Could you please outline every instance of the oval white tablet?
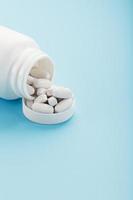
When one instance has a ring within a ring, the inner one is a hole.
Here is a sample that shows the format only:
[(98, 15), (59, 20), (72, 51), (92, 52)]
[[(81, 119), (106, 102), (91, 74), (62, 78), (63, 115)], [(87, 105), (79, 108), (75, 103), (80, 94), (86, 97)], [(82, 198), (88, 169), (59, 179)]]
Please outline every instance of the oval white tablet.
[(35, 98), (34, 102), (37, 103), (42, 103), (47, 101), (47, 96), (44, 94), (41, 95), (36, 98)]
[(58, 98), (66, 98), (64, 99), (68, 98), (71, 98), (72, 97), (72, 93), (70, 89), (62, 87), (55, 87), (57, 88), (53, 88), (52, 93), (52, 95)]
[(30, 75), (36, 78), (43, 78), (45, 74), (45, 71), (40, 70), (39, 67), (40, 66), (36, 66), (32, 68), (30, 72)]
[(55, 112), (57, 113), (62, 112), (68, 109), (72, 106), (73, 100), (71, 97), (70, 99), (66, 99), (59, 102), (55, 107)]
[(29, 95), (33, 95), (35, 92), (34, 86), (33, 88), (32, 86), (27, 84), (27, 88)]
[(46, 93), (47, 90), (44, 88), (38, 88), (37, 91), (37, 96), (39, 96), (43, 94), (47, 94)]
[(52, 85), (51, 86), (51, 87), (46, 90), (46, 94), (48, 97), (52, 96), (53, 92), (53, 90), (58, 86)]
[(34, 78), (33, 77), (29, 75), (27, 80), (27, 84), (32, 85), (34, 81)]
[(43, 88), (47, 89), (51, 87), (52, 83), (52, 82), (46, 79), (36, 79), (33, 84), (34, 84), (34, 87), (37, 88)]
[(51, 87), (50, 90), (49, 88), (46, 92), (46, 94), (48, 97), (52, 96), (53, 90)]
[(34, 110), (34, 111), (43, 113), (48, 114), (52, 114), (54, 111), (53, 107), (47, 104), (41, 103), (34, 103), (32, 106), (32, 110)]

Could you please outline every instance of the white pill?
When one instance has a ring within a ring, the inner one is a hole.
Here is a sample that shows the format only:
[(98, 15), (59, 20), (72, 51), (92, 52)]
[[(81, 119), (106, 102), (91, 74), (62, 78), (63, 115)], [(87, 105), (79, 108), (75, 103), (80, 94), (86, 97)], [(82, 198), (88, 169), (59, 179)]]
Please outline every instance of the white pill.
[(58, 112), (62, 112), (68, 109), (72, 106), (73, 100), (72, 98), (68, 99), (63, 100), (56, 105), (55, 108), (55, 112), (60, 113)]
[(30, 72), (30, 75), (36, 78), (43, 78), (45, 74), (45, 71), (42, 71), (42, 68), (41, 70), (39, 66), (36, 66), (32, 68)]
[(62, 87), (57, 87), (53, 89), (52, 94), (54, 96), (58, 98), (71, 98), (72, 97), (72, 93), (70, 89)]
[(27, 84), (32, 85), (34, 81), (34, 78), (33, 77), (29, 75), (27, 80)]
[(32, 106), (34, 102), (31, 100), (26, 100), (26, 105), (30, 108), (32, 108)]
[(46, 92), (46, 94), (48, 97), (52, 96), (53, 90), (51, 87), (50, 90), (49, 88)]
[(37, 103), (43, 103), (47, 101), (47, 96), (44, 94), (41, 95), (36, 98), (35, 98), (34, 102)]
[(36, 66), (32, 68), (30, 72), (30, 75), (37, 78), (39, 76), (37, 76), (39, 72), (38, 71), (37, 67)]
[(49, 97), (53, 95), (53, 90), (57, 88), (57, 86), (53, 85), (48, 89), (47, 88), (46, 95)]
[(39, 96), (43, 94), (46, 94), (46, 89), (44, 88), (38, 88), (37, 91), (37, 96)]
[(35, 92), (34, 86), (33, 88), (32, 86), (27, 84), (27, 88), (29, 95), (33, 95)]
[(58, 104), (56, 103), (58, 103), (56, 98), (52, 96), (53, 97), (48, 98), (48, 101), (49, 105), (54, 106)]
[(34, 82), (34, 87), (37, 88), (43, 88), (47, 89), (51, 87), (52, 84), (51, 81), (50, 81), (46, 79), (36, 79)]
[(32, 106), (32, 110), (34, 110), (34, 111), (43, 113), (48, 114), (52, 114), (54, 111), (53, 107), (47, 104), (41, 103), (34, 103)]

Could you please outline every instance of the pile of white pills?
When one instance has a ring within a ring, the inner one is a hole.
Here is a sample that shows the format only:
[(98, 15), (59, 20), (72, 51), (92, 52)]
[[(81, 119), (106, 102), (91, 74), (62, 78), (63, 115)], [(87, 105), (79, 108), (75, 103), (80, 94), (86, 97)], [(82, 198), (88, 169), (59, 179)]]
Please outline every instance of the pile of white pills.
[(28, 77), (27, 84), (27, 88), (29, 93), (33, 98), (33, 100), (31, 100), (25, 99), (25, 104), (31, 109), (36, 112), (40, 112), (45, 114), (49, 114), (60, 113), (67, 110), (68, 109), (72, 106), (73, 102), (73, 95), (70, 89), (63, 87), (53, 85), (51, 81), (49, 79), (49, 74), (46, 74), (45, 78), (39, 78), (36, 76), (34, 76), (34, 71), (32, 71)]

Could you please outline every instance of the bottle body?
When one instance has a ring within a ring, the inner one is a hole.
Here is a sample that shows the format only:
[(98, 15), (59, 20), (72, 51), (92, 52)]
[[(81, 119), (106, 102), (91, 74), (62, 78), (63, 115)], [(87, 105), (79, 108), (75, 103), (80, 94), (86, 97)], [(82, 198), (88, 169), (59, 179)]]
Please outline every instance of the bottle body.
[(53, 69), (53, 63), (49, 56), (40, 50), (40, 49), (36, 42), (31, 38), (27, 36), (17, 32), (5, 27), (0, 26), (0, 96), (1, 98), (10, 99), (15, 99), (21, 97), (25, 97), (30, 98), (28, 95), (26, 87), (26, 80), (29, 73), (32, 67), (37, 66), (41, 73), (42, 75), (46, 71), (50, 72), (52, 79)]

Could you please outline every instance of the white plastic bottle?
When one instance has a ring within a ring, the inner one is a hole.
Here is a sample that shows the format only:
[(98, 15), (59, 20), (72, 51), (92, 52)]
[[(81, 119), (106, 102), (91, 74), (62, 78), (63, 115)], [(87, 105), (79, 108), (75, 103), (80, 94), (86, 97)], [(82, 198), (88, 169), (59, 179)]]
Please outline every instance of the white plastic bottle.
[[(54, 124), (63, 122), (69, 119), (73, 115), (74, 111), (74, 102), (71, 107), (64, 111), (59, 113), (54, 113), (53, 110), (54, 109), (52, 106), (50, 107), (51, 111), (47, 114), (32, 109), (28, 107), (26, 103), (26, 99), (33, 100), (34, 98), (32, 95), (36, 89), (31, 87), (33, 86), (28, 86), (27, 83), (29, 79), (29, 73), (34, 77), (39, 78), (45, 78), (51, 80), (53, 76), (53, 63), (51, 59), (45, 52), (41, 51), (39, 47), (35, 41), (31, 38), (27, 36), (0, 25), (0, 98), (9, 99), (14, 99), (22, 97), (23, 101), (22, 108), (23, 106), (23, 112), (26, 117), (31, 121), (43, 124)], [(29, 88), (32, 89), (30, 92)], [(44, 108), (47, 109), (49, 108)]]
[(26, 99), (30, 99), (32, 98), (29, 94), (27, 88), (27, 83), (26, 85), (28, 75), (31, 70), (34, 66), (36, 66), (40, 72), (41, 76), (40, 78), (46, 77), (45, 76), (45, 74), (48, 73), (50, 74), (50, 78), (48, 79), (52, 79), (53, 73), (53, 63), (51, 59), (47, 54), (40, 50), (39, 46), (36, 43), (33, 39), (27, 36), (2, 26), (0, 26), (0, 96), (1, 98), (10, 99), (15, 99), (21, 97), (28, 98)]

